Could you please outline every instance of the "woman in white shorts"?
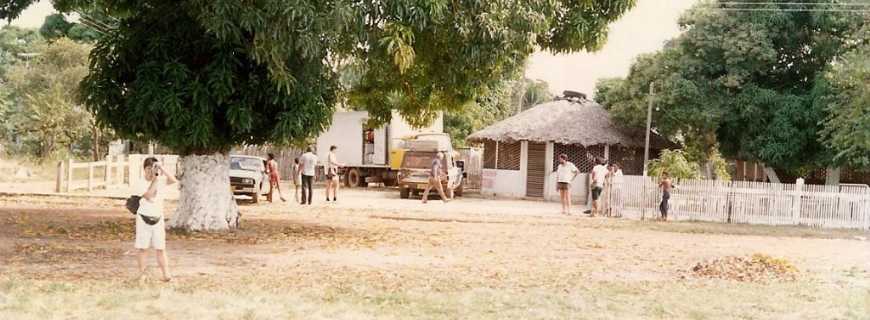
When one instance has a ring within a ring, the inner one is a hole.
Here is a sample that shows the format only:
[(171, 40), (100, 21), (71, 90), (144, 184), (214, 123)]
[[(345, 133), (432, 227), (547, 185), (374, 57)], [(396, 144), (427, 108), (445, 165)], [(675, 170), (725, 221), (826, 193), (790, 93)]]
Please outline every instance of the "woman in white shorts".
[[(145, 182), (139, 188), (141, 197), (136, 217), (136, 223), (135, 248), (139, 251), (137, 255), (140, 277), (144, 279), (146, 270), (146, 258), (148, 249), (155, 249), (157, 260), (163, 275), (162, 280), (167, 282), (171, 280), (165, 246), (166, 232), (163, 211), (163, 205), (166, 186), (176, 183), (177, 179), (172, 175), (165, 172), (156, 158), (150, 157), (145, 160), (143, 165)], [(145, 220), (156, 221), (154, 224), (150, 224)]]

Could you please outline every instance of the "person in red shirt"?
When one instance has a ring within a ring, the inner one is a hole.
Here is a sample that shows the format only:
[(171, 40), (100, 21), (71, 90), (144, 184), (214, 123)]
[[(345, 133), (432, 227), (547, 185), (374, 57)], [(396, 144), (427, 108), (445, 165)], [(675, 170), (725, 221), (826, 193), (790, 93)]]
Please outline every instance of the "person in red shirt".
[(270, 187), (269, 192), (267, 196), (267, 200), (272, 203), (273, 199), (273, 192), (276, 188), (278, 190), (279, 196), (282, 201), (286, 202), (286, 201), (280, 188), (280, 175), (277, 162), (275, 159), (274, 154), (269, 153), (266, 167), (267, 173), (269, 177), (270, 183)]

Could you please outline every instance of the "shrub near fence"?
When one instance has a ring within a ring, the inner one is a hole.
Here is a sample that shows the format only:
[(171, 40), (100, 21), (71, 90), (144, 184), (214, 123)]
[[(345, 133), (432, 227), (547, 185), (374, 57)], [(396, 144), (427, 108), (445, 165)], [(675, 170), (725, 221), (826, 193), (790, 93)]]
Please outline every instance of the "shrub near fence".
[[(839, 228), (870, 229), (870, 188), (866, 185), (846, 185), (834, 186), (820, 185), (786, 184), (738, 181), (734, 182), (709, 180), (683, 180), (676, 183), (671, 193), (669, 219), (774, 225), (801, 225), (826, 228)], [(638, 176), (625, 176), (623, 185), (614, 191), (617, 195), (612, 205), (620, 216), (642, 219), (661, 216), (658, 209), (661, 193), (654, 178)]]

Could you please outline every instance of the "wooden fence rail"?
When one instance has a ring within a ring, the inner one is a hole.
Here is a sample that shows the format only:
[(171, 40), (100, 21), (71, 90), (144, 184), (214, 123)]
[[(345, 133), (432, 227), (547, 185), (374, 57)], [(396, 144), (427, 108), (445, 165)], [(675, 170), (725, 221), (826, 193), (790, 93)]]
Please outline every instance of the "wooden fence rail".
[[(805, 185), (800, 180), (795, 184), (785, 184), (741, 181), (737, 182), (706, 180), (684, 180), (676, 183), (671, 193), (668, 218), (675, 220), (686, 220), (775, 225), (801, 225), (825, 228), (837, 228), (870, 229), (870, 188), (866, 185)], [(623, 182), (614, 187), (609, 197), (611, 210), (617, 215), (631, 218), (646, 219), (660, 216), (659, 209), (661, 194), (656, 181), (649, 177), (635, 176), (625, 176)]]
[[(130, 180), (129, 171), (129, 161), (122, 156), (109, 156), (106, 160), (94, 162), (76, 162), (72, 159), (65, 161), (59, 161), (57, 165), (57, 172), (55, 188), (55, 192), (69, 192), (81, 189), (91, 191), (98, 188), (106, 189), (114, 185), (129, 184)], [(86, 177), (81, 177), (83, 172), (87, 172)], [(96, 173), (101, 173), (101, 177), (97, 178)]]

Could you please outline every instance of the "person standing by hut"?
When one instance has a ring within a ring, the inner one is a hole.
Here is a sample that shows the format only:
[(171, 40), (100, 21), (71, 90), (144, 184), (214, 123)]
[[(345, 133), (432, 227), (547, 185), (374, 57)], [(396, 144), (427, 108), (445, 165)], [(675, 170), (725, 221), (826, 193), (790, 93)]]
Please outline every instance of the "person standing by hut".
[(591, 171), (591, 185), (592, 207), (591, 216), (594, 217), (600, 213), (600, 198), (604, 189), (606, 179), (609, 173), (608, 168), (604, 165), (604, 161), (597, 157), (594, 160), (596, 164)]
[(280, 198), (283, 202), (287, 202), (286, 201), (280, 188), (280, 173), (278, 168), (278, 164), (273, 153), (268, 153), (268, 157), (266, 169), (268, 174), (270, 183), (270, 187), (269, 191), (267, 195), (267, 199), (270, 203), (273, 202), (273, 194), (275, 189), (277, 189)]
[(560, 198), (562, 209), (561, 214), (570, 215), (571, 209), (571, 184), (579, 173), (579, 171), (573, 163), (569, 161), (566, 154), (560, 154), (558, 158), (559, 160), (559, 164), (556, 171), (554, 172), (557, 176), (557, 189), (560, 194)]

